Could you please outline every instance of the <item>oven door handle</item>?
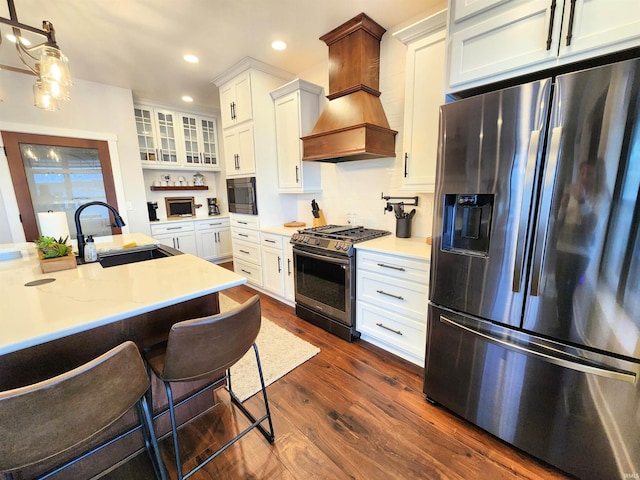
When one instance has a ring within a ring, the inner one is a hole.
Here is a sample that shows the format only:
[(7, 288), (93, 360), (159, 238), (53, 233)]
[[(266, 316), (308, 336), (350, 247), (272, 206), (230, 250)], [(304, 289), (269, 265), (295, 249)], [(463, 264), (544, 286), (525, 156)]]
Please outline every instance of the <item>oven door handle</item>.
[(294, 248), (294, 253), (301, 256), (305, 256), (311, 258), (336, 264), (345, 265), (349, 265), (349, 258), (347, 257), (343, 258), (339, 258), (325, 254), (321, 254), (313, 253), (309, 251), (298, 248)]

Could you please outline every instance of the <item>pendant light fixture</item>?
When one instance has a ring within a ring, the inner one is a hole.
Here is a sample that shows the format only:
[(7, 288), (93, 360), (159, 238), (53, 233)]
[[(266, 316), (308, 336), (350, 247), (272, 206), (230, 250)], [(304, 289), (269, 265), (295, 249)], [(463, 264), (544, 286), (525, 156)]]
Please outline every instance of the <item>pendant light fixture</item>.
[[(56, 42), (54, 26), (49, 22), (44, 20), (42, 29), (35, 28), (18, 22), (14, 4), (14, 0), (7, 0), (10, 18), (0, 17), (0, 24), (5, 24), (11, 27), (19, 60), (28, 68), (24, 69), (0, 64), (0, 69), (4, 69), (25, 74), (33, 75), (37, 78), (33, 88), (35, 106), (47, 110), (56, 111), (59, 107), (59, 101), (69, 99), (69, 88), (72, 84), (67, 58), (62, 52)], [(46, 38), (44, 42), (31, 46), (28, 42), (23, 40), (22, 30), (39, 35)], [(2, 36), (0, 31), (0, 47), (2, 43)]]

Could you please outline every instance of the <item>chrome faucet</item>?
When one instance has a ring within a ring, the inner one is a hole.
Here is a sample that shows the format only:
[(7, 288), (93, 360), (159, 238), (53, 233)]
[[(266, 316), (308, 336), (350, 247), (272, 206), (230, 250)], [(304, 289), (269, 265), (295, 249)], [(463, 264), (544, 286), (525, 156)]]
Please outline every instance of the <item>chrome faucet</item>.
[(95, 205), (100, 205), (105, 207), (111, 211), (114, 217), (114, 223), (110, 226), (115, 227), (120, 227), (125, 226), (125, 223), (116, 209), (112, 206), (104, 202), (98, 201), (94, 201), (83, 204), (76, 209), (74, 217), (77, 236), (78, 255), (81, 260), (84, 260), (84, 250), (86, 242), (81, 228), (80, 217), (81, 212), (87, 207)]

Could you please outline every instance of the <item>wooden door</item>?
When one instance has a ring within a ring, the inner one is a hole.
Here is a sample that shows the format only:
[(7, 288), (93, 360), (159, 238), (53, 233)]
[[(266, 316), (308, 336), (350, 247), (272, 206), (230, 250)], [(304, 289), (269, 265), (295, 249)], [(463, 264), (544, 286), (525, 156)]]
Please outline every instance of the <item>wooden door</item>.
[[(31, 145), (50, 146), (54, 149), (60, 147), (74, 149), (89, 149), (96, 150), (99, 158), (106, 201), (108, 203), (117, 209), (117, 202), (111, 164), (107, 142), (103, 141), (30, 134), (2, 131), (2, 136), (6, 150), (10, 173), (18, 204), (21, 221), (27, 241), (36, 240), (40, 235), (35, 212), (33, 198), (38, 193), (30, 191), (21, 145)], [(111, 234), (120, 234), (122, 230), (118, 227), (111, 227)], [(75, 228), (69, 230), (75, 233)]]

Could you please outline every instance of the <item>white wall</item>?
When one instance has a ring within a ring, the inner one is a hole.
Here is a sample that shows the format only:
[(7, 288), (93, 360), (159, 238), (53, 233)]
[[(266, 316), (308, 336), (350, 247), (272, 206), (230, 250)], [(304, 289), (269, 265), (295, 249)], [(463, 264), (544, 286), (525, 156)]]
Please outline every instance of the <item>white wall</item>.
[[(127, 224), (125, 231), (149, 233), (149, 229), (142, 171), (140, 167), (131, 91), (101, 84), (77, 80), (71, 90), (71, 101), (62, 102), (59, 112), (44, 111), (33, 106), (32, 88), (34, 77), (2, 70), (4, 99), (0, 104), (0, 130), (104, 140), (109, 141), (119, 210)], [(3, 150), (0, 150), (0, 243), (24, 242), (24, 233), (19, 222), (16, 198), (9, 176), (7, 161)]]

